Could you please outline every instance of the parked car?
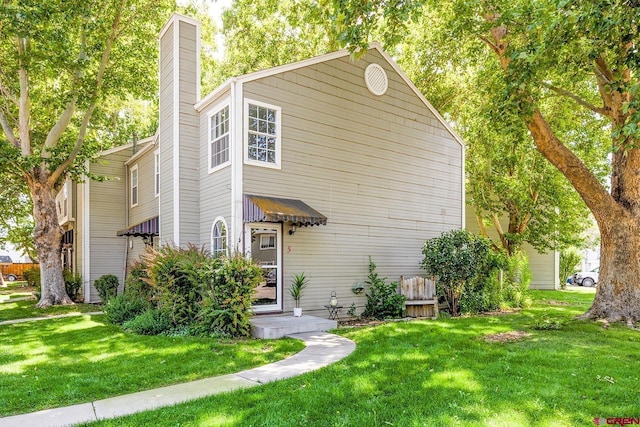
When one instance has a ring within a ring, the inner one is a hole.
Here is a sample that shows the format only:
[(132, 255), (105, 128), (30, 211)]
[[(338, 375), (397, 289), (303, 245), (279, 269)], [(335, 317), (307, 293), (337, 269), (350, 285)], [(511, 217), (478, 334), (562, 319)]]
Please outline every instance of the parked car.
[(572, 284), (580, 286), (592, 287), (596, 285), (598, 281), (599, 277), (599, 267), (598, 267), (590, 271), (581, 271), (573, 274), (572, 279)]

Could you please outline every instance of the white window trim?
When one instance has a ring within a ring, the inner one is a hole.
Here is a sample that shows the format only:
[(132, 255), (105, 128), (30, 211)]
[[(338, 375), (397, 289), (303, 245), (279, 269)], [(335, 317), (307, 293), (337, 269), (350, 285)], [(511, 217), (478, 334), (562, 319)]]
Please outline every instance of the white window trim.
[[(135, 164), (130, 170), (129, 178), (130, 180), (129, 187), (130, 203), (130, 207), (134, 207), (138, 206), (140, 195), (139, 186), (140, 180), (138, 168), (138, 164)], [(136, 183), (135, 187), (136, 191), (136, 201), (137, 202), (133, 203), (133, 191), (134, 187), (133, 182), (133, 174), (135, 170), (136, 176)]]
[[(231, 165), (231, 138), (232, 130), (231, 107), (230, 103), (228, 98), (217, 104), (208, 112), (207, 117), (207, 127), (208, 131), (206, 140), (208, 156), (207, 157), (207, 163), (208, 173), (210, 174), (227, 167)], [(211, 117), (218, 113), (226, 107), (230, 108), (229, 109), (229, 130), (228, 134), (229, 140), (229, 151), (228, 160), (225, 162), (212, 168), (211, 165), (211, 129)]]
[(160, 191), (160, 181), (159, 177), (160, 171), (160, 166), (159, 151), (157, 150), (155, 151), (154, 152), (154, 191), (155, 197), (159, 197)]
[(225, 241), (226, 239), (226, 251), (228, 256), (229, 248), (229, 229), (225, 220), (224, 217), (219, 216), (217, 217), (216, 217), (212, 224), (211, 228), (210, 237), (210, 242), (211, 254), (215, 256), (214, 247), (214, 235), (213, 235), (215, 228), (216, 224), (220, 222), (224, 225), (226, 232)]
[(72, 213), (72, 188), (71, 181), (68, 177), (56, 197), (56, 210), (58, 218), (59, 225), (63, 225), (66, 223), (74, 220)]
[[(281, 153), (282, 137), (281, 132), (282, 118), (281, 107), (246, 98), (244, 104), (244, 121), (243, 137), (244, 159), (245, 164), (275, 169), (281, 169)], [(276, 125), (276, 162), (272, 163), (257, 161), (249, 159), (248, 155), (249, 151), (248, 147), (249, 123), (249, 106), (250, 104), (271, 109), (276, 110), (277, 114)]]

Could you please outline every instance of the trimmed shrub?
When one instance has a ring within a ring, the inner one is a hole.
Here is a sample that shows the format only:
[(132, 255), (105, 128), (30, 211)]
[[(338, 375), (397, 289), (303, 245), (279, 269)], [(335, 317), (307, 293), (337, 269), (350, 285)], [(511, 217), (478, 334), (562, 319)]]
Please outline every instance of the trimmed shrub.
[[(442, 296), (447, 303), (452, 316), (456, 316), (460, 313), (462, 306), (466, 310), (477, 312), (494, 305), (496, 296), (495, 282), (492, 286), (491, 276), (504, 262), (504, 257), (492, 250), (491, 243), (488, 239), (476, 236), (465, 230), (455, 230), (442, 233), (439, 237), (427, 240), (423, 247), (423, 255), (422, 268), (430, 275), (437, 278), (436, 283), (438, 294)], [(466, 302), (461, 302), (462, 298), (466, 298)]]
[(228, 336), (249, 336), (251, 328), (250, 320), (251, 312), (251, 304), (255, 289), (263, 278), (262, 269), (251, 260), (238, 253), (235, 253), (228, 257), (224, 256), (211, 260), (208, 266), (209, 270), (205, 275), (211, 274), (210, 280), (203, 281), (203, 299), (202, 308), (198, 316), (198, 330), (207, 334), (212, 334)]
[(128, 272), (125, 282), (124, 293), (130, 296), (138, 296), (149, 302), (154, 301), (154, 290), (150, 283), (150, 280), (147, 273), (147, 266), (141, 259), (133, 262)]
[(117, 293), (117, 289), (119, 285), (118, 278), (114, 275), (108, 274), (102, 276), (95, 280), (94, 285), (103, 303), (106, 303), (111, 298), (115, 297)]
[(109, 299), (103, 308), (108, 321), (113, 324), (122, 325), (126, 322), (133, 319), (150, 308), (148, 302), (139, 296), (135, 295), (122, 294)]
[(150, 250), (142, 255), (143, 263), (147, 265), (146, 273), (154, 296), (153, 302), (158, 310), (165, 314), (174, 326), (183, 325), (188, 325), (194, 322), (200, 309), (201, 296), (200, 289), (202, 285), (211, 280), (210, 276), (212, 259), (207, 250), (190, 244), (187, 248), (182, 248), (170, 246), (165, 246), (157, 250)]
[(395, 318), (400, 318), (404, 316), (405, 312), (405, 305), (406, 297), (397, 293), (398, 285), (396, 282), (386, 283), (386, 278), (381, 278), (376, 271), (376, 265), (369, 256), (369, 273), (365, 282), (369, 287), (369, 293), (366, 293), (367, 302), (362, 316), (376, 319)]
[(123, 326), (125, 330), (141, 335), (158, 335), (170, 331), (173, 326), (171, 320), (163, 313), (158, 310), (150, 309), (143, 312), (143, 313), (128, 321), (124, 322)]
[(68, 296), (74, 301), (79, 301), (80, 293), (82, 286), (82, 276), (79, 274), (73, 273), (67, 270), (66, 269), (63, 273), (65, 288)]

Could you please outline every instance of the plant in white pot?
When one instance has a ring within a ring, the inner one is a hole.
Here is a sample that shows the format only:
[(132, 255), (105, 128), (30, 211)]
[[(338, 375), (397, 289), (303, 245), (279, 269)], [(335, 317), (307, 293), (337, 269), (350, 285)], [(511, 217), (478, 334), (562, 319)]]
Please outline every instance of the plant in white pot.
[(303, 291), (306, 287), (308, 283), (304, 273), (299, 274), (295, 275), (291, 282), (290, 289), (290, 294), (295, 302), (294, 315), (296, 317), (301, 317), (302, 313), (302, 309), (300, 306), (300, 302)]

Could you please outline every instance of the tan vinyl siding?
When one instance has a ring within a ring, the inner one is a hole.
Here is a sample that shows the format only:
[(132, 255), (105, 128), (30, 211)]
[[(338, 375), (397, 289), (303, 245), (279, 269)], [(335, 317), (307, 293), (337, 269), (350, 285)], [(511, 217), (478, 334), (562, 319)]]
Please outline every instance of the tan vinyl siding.
[[(122, 287), (124, 279), (124, 271), (126, 244), (126, 238), (117, 236), (117, 231), (126, 228), (126, 209), (129, 203), (127, 186), (128, 182), (125, 171), (124, 162), (132, 155), (131, 150), (127, 149), (104, 157), (98, 162), (91, 165), (91, 170), (93, 174), (109, 177), (105, 182), (99, 182), (93, 181), (89, 183), (90, 223), (90, 264), (91, 272), (89, 280), (92, 284), (99, 277), (106, 274), (113, 274), (117, 276)], [(95, 288), (91, 286), (90, 302), (96, 302), (100, 300)]]
[(135, 161), (129, 164), (129, 171), (134, 165), (138, 165), (138, 205), (134, 207), (129, 207), (129, 217), (128, 226), (136, 225), (145, 220), (158, 215), (158, 199), (155, 195), (155, 149), (151, 148), (143, 154)]
[[(535, 289), (556, 289), (558, 281), (559, 271), (559, 252), (551, 250), (545, 253), (540, 253), (529, 244), (524, 244), (523, 249), (529, 260), (529, 265), (532, 275), (530, 288)], [(480, 230), (475, 215), (475, 208), (472, 206), (468, 206), (466, 212), (466, 228), (471, 232), (480, 234)], [(495, 241), (499, 241), (496, 229), (492, 226), (487, 228), (487, 232), (490, 238)], [(500, 221), (505, 230), (508, 226), (508, 219), (504, 218)]]
[(175, 28), (171, 25), (160, 40), (160, 74), (159, 125), (159, 148), (161, 167), (159, 203), (160, 223), (160, 237), (161, 243), (172, 243), (174, 234), (174, 217), (173, 213), (174, 205), (173, 192), (174, 188), (173, 151), (173, 100), (174, 96), (173, 73), (174, 67), (173, 34)]
[[(209, 112), (216, 109), (229, 102), (227, 90), (204, 111), (200, 113), (200, 161), (200, 214), (199, 243), (210, 249), (211, 231), (214, 222), (217, 217), (225, 218), (228, 231), (231, 224), (231, 169), (230, 165), (209, 174)], [(235, 242), (229, 242), (229, 247), (235, 247)]]
[[(160, 63), (160, 115), (159, 144), (161, 167), (160, 204), (160, 238), (162, 243), (177, 243), (184, 245), (189, 242), (197, 242), (199, 236), (198, 177), (199, 151), (198, 146), (199, 140), (198, 117), (194, 107), (197, 97), (198, 84), (196, 27), (191, 23), (176, 19), (167, 30), (160, 41), (161, 56)], [(177, 237), (175, 227), (176, 213), (179, 221)], [(176, 41), (178, 52), (173, 52)]]
[[(292, 275), (304, 271), (312, 283), (302, 300), (305, 310), (322, 310), (332, 291), (336, 291), (341, 304), (347, 307), (354, 301), (359, 306), (365, 305), (365, 296), (354, 296), (350, 288), (366, 279), (369, 254), (378, 266), (379, 273), (396, 282), (400, 275), (420, 275), (421, 246), (425, 239), (436, 236), (442, 231), (460, 227), (462, 223), (462, 147), (378, 53), (374, 51), (355, 63), (347, 57), (260, 79), (244, 85), (244, 98), (271, 104), (282, 108), (282, 168), (278, 171), (244, 164), (244, 193), (301, 199), (328, 217), (327, 226), (300, 229), (291, 237), (286, 226), (283, 232), (283, 252), (285, 311), (291, 310), (293, 304), (286, 291)], [(384, 96), (373, 96), (366, 88), (363, 77), (366, 66), (373, 61), (384, 67), (389, 79), (389, 89)]]
[(180, 31), (179, 44), (180, 48), (179, 81), (180, 94), (179, 105), (180, 135), (180, 201), (179, 205), (180, 213), (180, 244), (183, 245), (189, 242), (198, 243), (199, 237), (199, 208), (198, 203), (199, 181), (199, 128), (198, 115), (193, 107), (198, 97), (196, 91), (198, 87), (196, 66), (197, 66), (196, 38), (197, 34), (196, 28), (193, 24), (179, 21)]
[(552, 290), (558, 288), (559, 274), (559, 251), (549, 251), (545, 253), (540, 253), (534, 248), (527, 244), (522, 247), (529, 258), (529, 265), (532, 272), (532, 279), (530, 287), (533, 289), (541, 289)]

